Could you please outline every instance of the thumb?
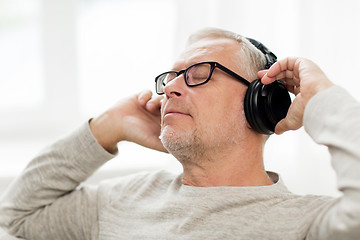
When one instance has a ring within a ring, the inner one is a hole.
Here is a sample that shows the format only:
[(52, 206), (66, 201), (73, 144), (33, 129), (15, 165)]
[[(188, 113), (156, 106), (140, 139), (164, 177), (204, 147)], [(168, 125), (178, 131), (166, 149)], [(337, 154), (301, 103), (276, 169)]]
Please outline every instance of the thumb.
[(305, 102), (301, 94), (302, 93), (299, 93), (292, 103), (285, 118), (279, 121), (277, 125), (275, 127), (275, 133), (277, 134), (281, 134), (289, 130), (296, 130), (300, 128), (302, 126), (303, 122), (303, 116), (306, 103)]
[(286, 118), (285, 118), (281, 120), (280, 120), (275, 127), (275, 132), (277, 135), (281, 135), (282, 134), (289, 129), (288, 124), (288, 122)]
[(161, 152), (168, 153), (167, 149), (164, 147), (160, 139), (159, 137), (155, 142), (154, 140), (154, 145), (150, 148)]
[(286, 117), (278, 122), (278, 123), (275, 127), (275, 133), (279, 135), (289, 130), (295, 130), (299, 129), (302, 125), (302, 120), (303, 114), (299, 113), (299, 114), (293, 112), (292, 109), (289, 109), (289, 111)]

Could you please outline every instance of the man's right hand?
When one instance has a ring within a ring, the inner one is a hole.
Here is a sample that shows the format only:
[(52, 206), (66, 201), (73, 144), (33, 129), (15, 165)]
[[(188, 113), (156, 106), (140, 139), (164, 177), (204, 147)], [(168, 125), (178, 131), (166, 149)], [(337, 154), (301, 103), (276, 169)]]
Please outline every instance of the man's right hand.
[(117, 143), (121, 141), (130, 141), (149, 148), (160, 151), (167, 152), (159, 139), (160, 131), (160, 124), (161, 120), (160, 113), (161, 101), (162, 97), (159, 96), (152, 98), (152, 91), (144, 91), (140, 93), (120, 101), (104, 113), (90, 121), (90, 128), (94, 136), (103, 148), (112, 153), (116, 152), (117, 148)]

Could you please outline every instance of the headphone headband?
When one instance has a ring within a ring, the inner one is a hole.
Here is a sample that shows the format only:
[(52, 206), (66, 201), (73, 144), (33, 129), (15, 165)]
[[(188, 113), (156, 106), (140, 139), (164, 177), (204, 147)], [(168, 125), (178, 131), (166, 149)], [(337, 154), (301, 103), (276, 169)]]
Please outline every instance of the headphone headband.
[(269, 69), (273, 63), (274, 64), (277, 60), (277, 58), (275, 54), (268, 49), (265, 45), (258, 41), (254, 39), (250, 38), (245, 38), (249, 41), (258, 49), (263, 53), (267, 62), (265, 66), (265, 69)]

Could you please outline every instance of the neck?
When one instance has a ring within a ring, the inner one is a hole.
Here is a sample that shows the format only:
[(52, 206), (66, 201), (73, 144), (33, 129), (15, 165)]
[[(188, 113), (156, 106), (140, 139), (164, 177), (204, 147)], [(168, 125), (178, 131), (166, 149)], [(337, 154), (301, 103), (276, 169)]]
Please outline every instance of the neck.
[(243, 148), (238, 146), (231, 151), (228, 149), (221, 151), (219, 149), (202, 154), (191, 157), (179, 159), (183, 166), (183, 184), (193, 186), (209, 187), (210, 186), (264, 186), (273, 184), (266, 172), (263, 163), (263, 147), (261, 146), (254, 147), (254, 145), (248, 144), (245, 146), (253, 146)]

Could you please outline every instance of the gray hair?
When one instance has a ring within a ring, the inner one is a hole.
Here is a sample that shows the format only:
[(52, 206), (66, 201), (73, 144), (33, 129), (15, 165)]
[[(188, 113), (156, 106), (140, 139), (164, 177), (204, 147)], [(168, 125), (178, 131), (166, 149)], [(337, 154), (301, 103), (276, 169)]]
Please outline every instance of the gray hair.
[[(243, 64), (239, 63), (237, 66), (249, 76), (255, 79), (258, 71), (263, 69), (266, 64), (266, 60), (264, 54), (258, 49), (247, 39), (241, 35), (233, 32), (221, 29), (215, 28), (205, 28), (193, 33), (188, 39), (187, 46), (202, 39), (209, 38), (225, 38), (232, 39), (238, 42), (242, 46), (239, 53), (240, 57), (245, 58), (249, 64)], [(247, 79), (251, 81), (253, 79)]]

